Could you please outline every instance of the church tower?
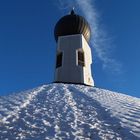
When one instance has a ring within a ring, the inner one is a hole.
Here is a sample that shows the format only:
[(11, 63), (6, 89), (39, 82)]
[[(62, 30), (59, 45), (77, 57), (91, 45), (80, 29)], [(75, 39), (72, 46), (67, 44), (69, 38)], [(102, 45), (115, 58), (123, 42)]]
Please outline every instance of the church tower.
[(94, 81), (92, 77), (91, 71), (92, 57), (91, 50), (88, 44), (90, 38), (91, 30), (90, 32), (90, 27), (87, 21), (83, 17), (76, 14), (75, 13), (73, 9), (70, 14), (63, 17), (58, 21), (55, 27), (54, 31), (55, 39), (57, 43), (56, 63), (55, 76), (55, 81), (53, 82), (71, 83), (76, 84), (82, 84), (87, 85), (94, 86)]

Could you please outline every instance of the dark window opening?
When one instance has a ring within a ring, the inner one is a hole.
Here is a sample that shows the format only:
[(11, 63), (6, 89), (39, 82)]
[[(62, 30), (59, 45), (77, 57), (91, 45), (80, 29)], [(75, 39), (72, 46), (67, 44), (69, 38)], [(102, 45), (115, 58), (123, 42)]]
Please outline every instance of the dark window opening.
[(85, 66), (84, 56), (84, 52), (82, 51), (78, 51), (78, 65), (83, 66)]
[(57, 68), (62, 66), (62, 54), (63, 56), (62, 52), (61, 52), (57, 54), (56, 67)]

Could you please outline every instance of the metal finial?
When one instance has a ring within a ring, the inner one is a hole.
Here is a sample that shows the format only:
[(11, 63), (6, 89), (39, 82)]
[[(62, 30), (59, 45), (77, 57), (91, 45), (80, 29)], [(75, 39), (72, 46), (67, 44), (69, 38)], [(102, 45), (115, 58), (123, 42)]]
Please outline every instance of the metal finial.
[(74, 8), (74, 6), (71, 11), (71, 15), (75, 15)]

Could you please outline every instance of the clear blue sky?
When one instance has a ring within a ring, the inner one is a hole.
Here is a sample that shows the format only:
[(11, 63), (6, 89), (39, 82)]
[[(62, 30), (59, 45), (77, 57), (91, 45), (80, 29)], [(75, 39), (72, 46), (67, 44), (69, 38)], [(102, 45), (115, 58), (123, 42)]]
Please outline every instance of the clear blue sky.
[[(58, 4), (58, 0), (5, 0), (0, 2), (0, 95), (6, 95), (15, 92), (17, 92), (36, 87), (40, 85), (49, 83), (53, 82), (54, 75), (56, 42), (55, 42), (53, 33), (54, 27), (58, 19), (69, 12), (70, 8), (66, 3), (66, 1), (63, 5), (61, 0)], [(123, 66), (120, 70), (120, 73), (110, 72), (114, 70), (102, 69), (102, 63), (94, 54), (94, 49), (93, 52), (93, 60), (92, 71), (94, 78), (96, 86), (107, 89), (124, 93), (133, 96), (140, 97), (140, 51), (140, 7), (139, 9), (140, 1), (138, 0), (116, 0), (107, 0), (109, 1), (101, 0), (95, 0), (94, 6), (95, 6), (98, 12), (100, 19), (99, 24), (107, 33), (111, 41), (112, 48), (111, 49), (111, 56)], [(75, 5), (75, 10), (78, 14), (83, 15), (79, 7)], [(63, 8), (66, 6), (68, 8)]]

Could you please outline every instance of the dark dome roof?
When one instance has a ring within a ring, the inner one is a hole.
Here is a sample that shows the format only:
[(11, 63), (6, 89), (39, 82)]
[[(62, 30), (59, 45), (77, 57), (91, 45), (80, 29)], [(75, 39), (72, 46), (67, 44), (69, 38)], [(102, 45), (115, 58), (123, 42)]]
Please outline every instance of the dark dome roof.
[(57, 23), (54, 30), (55, 40), (57, 41), (59, 36), (71, 35), (78, 34), (83, 34), (83, 35), (88, 42), (90, 38), (90, 27), (87, 21), (81, 16), (75, 14), (73, 10), (72, 10), (70, 15), (67, 15), (61, 18)]

